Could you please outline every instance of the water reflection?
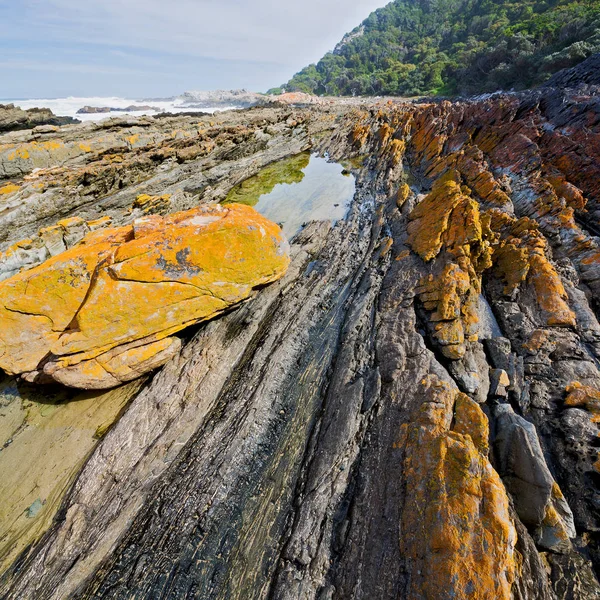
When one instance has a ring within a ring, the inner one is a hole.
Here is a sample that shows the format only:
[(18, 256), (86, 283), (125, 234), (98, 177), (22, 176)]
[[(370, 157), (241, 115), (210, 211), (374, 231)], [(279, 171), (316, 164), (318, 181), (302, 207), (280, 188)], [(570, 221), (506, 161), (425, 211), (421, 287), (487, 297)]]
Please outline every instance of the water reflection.
[(345, 217), (355, 191), (355, 179), (342, 165), (328, 162), (323, 158), (307, 153), (303, 153), (266, 166), (262, 171), (233, 188), (224, 202), (237, 202), (252, 205), (262, 214), (271, 220), (282, 225), (285, 234), (290, 238), (299, 231), (304, 223), (313, 220), (330, 220), (334, 222)]

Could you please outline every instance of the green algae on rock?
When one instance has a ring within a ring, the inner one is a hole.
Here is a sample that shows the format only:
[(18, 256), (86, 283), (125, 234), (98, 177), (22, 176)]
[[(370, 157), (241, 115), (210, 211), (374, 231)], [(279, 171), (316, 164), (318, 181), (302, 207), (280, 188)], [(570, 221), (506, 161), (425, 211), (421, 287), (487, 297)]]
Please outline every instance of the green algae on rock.
[[(325, 220), (334, 223), (346, 215), (349, 203), (355, 192), (355, 178), (342, 163), (331, 162), (319, 156), (304, 153), (269, 166), (256, 176), (247, 180), (232, 190), (225, 202), (233, 200), (245, 204), (251, 204), (260, 213), (269, 219), (280, 224), (287, 237), (291, 238), (308, 222), (314, 220)], [(275, 173), (281, 176), (279, 180), (274, 177)]]
[(255, 206), (262, 195), (269, 194), (279, 184), (292, 184), (301, 182), (304, 177), (303, 169), (309, 165), (310, 157), (310, 152), (305, 152), (277, 161), (265, 167), (255, 175), (241, 182), (231, 190), (223, 202), (224, 204), (237, 203)]
[(84, 392), (62, 388), (44, 388), (16, 381), (13, 377), (0, 380), (0, 486), (0, 571), (10, 564), (25, 547), (39, 538), (50, 525), (69, 486), (89, 455), (99, 442), (98, 431), (106, 433), (118, 418), (128, 403), (139, 392), (145, 381), (141, 379), (109, 392)]

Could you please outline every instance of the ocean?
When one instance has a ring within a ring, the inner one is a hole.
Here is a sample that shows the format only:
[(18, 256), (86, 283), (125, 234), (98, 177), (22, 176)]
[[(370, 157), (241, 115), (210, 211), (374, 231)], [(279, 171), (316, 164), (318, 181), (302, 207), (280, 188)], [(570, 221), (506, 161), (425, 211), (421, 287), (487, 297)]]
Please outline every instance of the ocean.
[[(212, 113), (224, 110), (238, 108), (238, 106), (209, 106), (200, 108), (196, 106), (190, 106), (190, 103), (181, 98), (153, 100), (134, 100), (117, 97), (67, 97), (65, 98), (30, 99), (14, 99), (0, 100), (0, 104), (13, 104), (23, 109), (38, 107), (51, 109), (56, 116), (64, 116), (73, 117), (86, 122), (92, 121), (97, 122), (112, 117), (123, 115), (155, 115), (161, 112), (201, 112)], [(150, 106), (159, 110), (148, 110), (142, 109), (133, 111), (86, 114), (77, 114), (77, 111), (85, 106), (98, 107), (125, 108), (132, 106)]]

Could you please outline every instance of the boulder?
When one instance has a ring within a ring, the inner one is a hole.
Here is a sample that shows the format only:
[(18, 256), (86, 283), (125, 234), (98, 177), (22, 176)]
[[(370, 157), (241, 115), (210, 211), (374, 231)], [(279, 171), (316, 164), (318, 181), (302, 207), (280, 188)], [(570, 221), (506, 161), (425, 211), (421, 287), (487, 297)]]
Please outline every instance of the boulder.
[(571, 547), (569, 539), (576, 537), (573, 514), (558, 485), (555, 481), (546, 463), (534, 424), (517, 415), (509, 404), (498, 404), (494, 410), (496, 421), (496, 434), (494, 446), (497, 468), (508, 491), (513, 498), (516, 511), (522, 522), (532, 530), (536, 543), (542, 548), (558, 552), (568, 552)]
[[(57, 126), (76, 123), (79, 123), (79, 120), (68, 117), (59, 117), (53, 114), (51, 110), (46, 108), (35, 108), (24, 110), (12, 104), (8, 104), (4, 105), (0, 104), (0, 133), (28, 129), (36, 129), (42, 126)], [(38, 133), (44, 133), (38, 129)]]
[(163, 364), (178, 350), (178, 342), (166, 338), (190, 325), (210, 319), (251, 296), (254, 290), (281, 277), (289, 264), (288, 244), (278, 226), (264, 218), (250, 207), (239, 205), (210, 205), (163, 217), (156, 215), (138, 219), (130, 226), (102, 229), (89, 233), (79, 244), (32, 269), (15, 275), (0, 284), (0, 367), (9, 374), (22, 374), (31, 382), (50, 378), (70, 386), (91, 389), (107, 388), (135, 378)]

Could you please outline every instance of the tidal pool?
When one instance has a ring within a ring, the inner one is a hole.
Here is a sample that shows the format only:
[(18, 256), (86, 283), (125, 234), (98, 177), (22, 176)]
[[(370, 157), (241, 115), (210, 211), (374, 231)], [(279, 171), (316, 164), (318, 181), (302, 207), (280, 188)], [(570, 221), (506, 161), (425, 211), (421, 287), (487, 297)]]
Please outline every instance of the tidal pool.
[(224, 203), (236, 202), (250, 205), (266, 217), (282, 226), (284, 232), (288, 238), (292, 238), (302, 227), (304, 223), (314, 220), (329, 220), (333, 223), (345, 217), (355, 192), (355, 178), (341, 164), (329, 162), (325, 159), (307, 152), (290, 157), (267, 166), (254, 176), (242, 182), (231, 190)]

